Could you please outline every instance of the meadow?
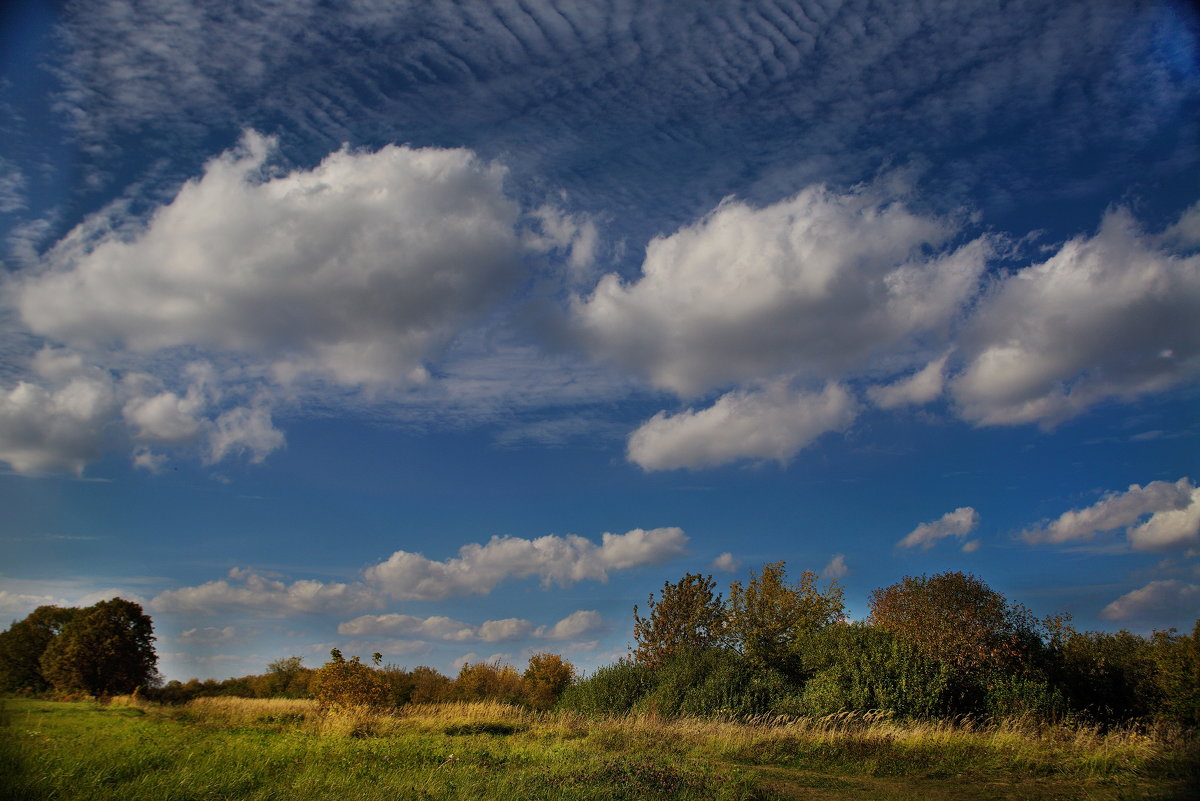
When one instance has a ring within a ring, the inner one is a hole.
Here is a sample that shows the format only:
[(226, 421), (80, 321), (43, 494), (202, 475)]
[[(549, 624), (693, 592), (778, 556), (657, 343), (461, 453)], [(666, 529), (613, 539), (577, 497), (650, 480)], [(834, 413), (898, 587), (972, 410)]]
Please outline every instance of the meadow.
[(203, 799), (550, 799), (558, 801), (597, 799), (923, 799), (1193, 799), (1200, 784), (1200, 742), (1185, 729), (1163, 726), (1107, 729), (1013, 722), (902, 722), (877, 714), (842, 714), (819, 718), (762, 717), (739, 720), (664, 718), (651, 714), (588, 716), (566, 711), (539, 711), (493, 702), (412, 705), (387, 713), (351, 708), (323, 711), (311, 700), (202, 698), (177, 707), (126, 697), (107, 702), (12, 699), (0, 700), (0, 799), (108, 799), (124, 801), (199, 801)]

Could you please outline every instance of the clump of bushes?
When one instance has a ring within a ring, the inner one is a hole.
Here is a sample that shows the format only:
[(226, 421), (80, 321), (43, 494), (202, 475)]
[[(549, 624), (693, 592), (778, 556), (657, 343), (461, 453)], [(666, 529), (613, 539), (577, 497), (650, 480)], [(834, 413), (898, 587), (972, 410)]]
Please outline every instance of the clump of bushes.
[(755, 716), (763, 713), (820, 717), (840, 713), (880, 713), (908, 719), (960, 718), (1050, 721), (1076, 720), (1103, 725), (1140, 721), (1162, 721), (1191, 726), (1200, 725), (1200, 620), (1191, 635), (1157, 631), (1150, 639), (1127, 633), (1076, 632), (1062, 616), (1041, 621), (973, 576), (955, 572), (907, 579), (872, 594), (870, 618), (858, 624), (844, 621), (841, 590), (834, 581), (822, 589), (811, 572), (789, 585), (782, 562), (768, 565), (745, 586), (732, 584), (729, 603), (723, 601), (710, 577), (688, 575), (649, 600), (647, 618), (635, 614), (635, 645), (631, 657), (600, 669), (567, 689), (560, 706), (584, 713), (654, 712), (666, 716)]

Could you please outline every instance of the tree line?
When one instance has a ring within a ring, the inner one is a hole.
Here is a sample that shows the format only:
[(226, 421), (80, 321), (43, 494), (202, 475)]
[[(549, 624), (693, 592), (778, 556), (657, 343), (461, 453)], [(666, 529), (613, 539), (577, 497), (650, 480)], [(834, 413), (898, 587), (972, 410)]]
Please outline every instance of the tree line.
[(634, 642), (627, 657), (583, 677), (557, 653), (534, 654), (523, 672), (501, 663), (466, 663), (453, 679), (425, 665), (410, 669), (384, 664), (379, 653), (367, 664), (334, 648), (327, 663), (313, 670), (297, 655), (270, 662), (265, 673), (217, 681), (159, 681), (150, 619), (137, 604), (117, 598), (79, 610), (44, 605), (0, 635), (0, 693), (112, 695), (140, 691), (153, 700), (176, 704), (207, 696), (314, 698), (324, 708), (343, 706), (397, 707), (411, 703), (492, 700), (544, 709), (559, 707), (587, 713), (654, 712), (665, 715), (808, 715), (877, 711), (913, 718), (975, 716), (1109, 724), (1161, 720), (1200, 726), (1200, 619), (1189, 635), (1170, 630), (1143, 637), (1126, 632), (1077, 631), (1065, 615), (1039, 619), (974, 576), (957, 572), (907, 578), (871, 593), (867, 620), (848, 622), (841, 585), (805, 570), (793, 583), (782, 560), (719, 593), (712, 577), (689, 573), (633, 609)]
[(871, 593), (869, 618), (859, 623), (846, 620), (842, 589), (835, 580), (820, 587), (817, 575), (806, 570), (795, 583), (789, 582), (784, 561), (767, 565), (744, 585), (734, 581), (724, 599), (710, 576), (690, 574), (649, 597), (645, 617), (634, 607), (634, 645), (628, 658), (601, 669), (566, 690), (561, 705), (587, 712), (655, 711), (667, 715), (753, 715), (767, 713), (818, 716), (847, 711), (883, 711), (904, 717), (982, 717), (1113, 723), (1154, 720), (1200, 725), (1200, 619), (1190, 636), (1162, 630), (1147, 638), (1127, 633), (1077, 632), (1066, 615), (1039, 619), (974, 576), (957, 572), (907, 578)]

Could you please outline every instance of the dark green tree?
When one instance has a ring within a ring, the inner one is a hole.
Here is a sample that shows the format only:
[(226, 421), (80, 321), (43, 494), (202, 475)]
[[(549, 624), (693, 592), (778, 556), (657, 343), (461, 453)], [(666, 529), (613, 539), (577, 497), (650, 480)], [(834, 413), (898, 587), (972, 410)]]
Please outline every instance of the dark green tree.
[(53, 606), (41, 606), (23, 620), (14, 622), (12, 626), (0, 635), (0, 692), (25, 693), (41, 693), (50, 689), (50, 685), (43, 676), (40, 662), (45, 651), (63, 629), (78, 613), (78, 609)]
[(722, 644), (726, 635), (726, 608), (720, 594), (714, 594), (715, 583), (710, 575), (689, 574), (676, 583), (665, 582), (658, 601), (651, 593), (648, 600), (648, 615), (644, 618), (638, 614), (638, 606), (634, 607), (634, 635), (637, 645), (633, 652), (633, 658), (637, 663), (656, 670), (681, 652), (702, 650)]
[(49, 645), (39, 660), (42, 674), (53, 689), (64, 692), (81, 692), (96, 696), (123, 694), (150, 686), (157, 678), (152, 620), (142, 610), (141, 605), (119, 598), (114, 598), (81, 610)]
[(264, 697), (277, 697), (298, 698), (305, 697), (314, 671), (303, 666), (301, 656), (289, 656), (269, 663), (266, 672), (257, 683), (257, 695)]

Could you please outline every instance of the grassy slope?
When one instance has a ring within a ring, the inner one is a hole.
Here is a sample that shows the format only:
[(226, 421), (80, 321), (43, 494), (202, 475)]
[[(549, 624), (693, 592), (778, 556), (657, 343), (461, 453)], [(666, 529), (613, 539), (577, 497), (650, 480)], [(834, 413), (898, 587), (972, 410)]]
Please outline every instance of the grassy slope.
[(788, 725), (655, 720), (646, 717), (592, 721), (569, 715), (539, 715), (492, 704), (429, 706), (398, 718), (353, 714), (319, 716), (309, 702), (216, 700), (182, 709), (5, 700), (0, 727), (0, 799), (104, 799), (170, 801), (189, 799), (544, 799), (922, 799), (1190, 799), (1196, 797), (1196, 742), (1128, 732), (1105, 735), (1059, 729), (1039, 732), (925, 724), (898, 726), (885, 721), (845, 718)]

